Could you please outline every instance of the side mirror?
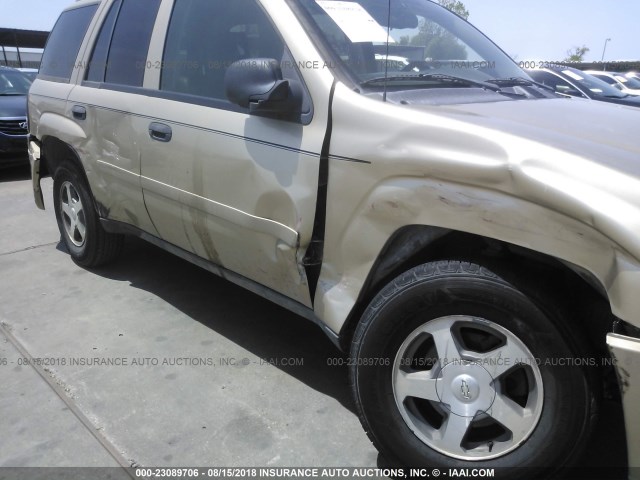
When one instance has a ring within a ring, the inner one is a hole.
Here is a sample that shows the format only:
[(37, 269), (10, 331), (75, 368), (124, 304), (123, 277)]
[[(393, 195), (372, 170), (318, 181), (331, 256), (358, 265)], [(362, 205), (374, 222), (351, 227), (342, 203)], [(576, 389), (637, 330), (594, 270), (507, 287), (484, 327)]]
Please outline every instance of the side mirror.
[(245, 108), (249, 108), (250, 114), (274, 117), (290, 117), (300, 113), (302, 104), (301, 88), (296, 88), (295, 82), (290, 80), (284, 80), (280, 66), (275, 59), (259, 58), (251, 58), (237, 61), (231, 64), (226, 71), (224, 81), (226, 96), (233, 103)]

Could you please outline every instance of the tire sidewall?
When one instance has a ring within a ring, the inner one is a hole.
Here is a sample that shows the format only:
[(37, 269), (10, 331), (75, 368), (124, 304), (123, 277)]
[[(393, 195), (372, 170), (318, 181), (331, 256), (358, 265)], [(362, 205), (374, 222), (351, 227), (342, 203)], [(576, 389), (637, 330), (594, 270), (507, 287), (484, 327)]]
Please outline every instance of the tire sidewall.
[[(587, 383), (581, 368), (548, 365), (549, 360), (574, 358), (573, 353), (561, 336), (553, 321), (524, 295), (501, 280), (469, 275), (451, 275), (412, 281), (413, 276), (406, 274), (406, 286), (384, 289), (366, 311), (363, 320), (362, 338), (352, 351), (353, 363), (351, 374), (357, 393), (359, 407), (374, 441), (387, 457), (405, 465), (420, 467), (469, 468), (486, 466), (497, 467), (537, 467), (562, 464), (571, 454), (578, 441), (574, 436), (583, 432), (589, 404)], [(466, 315), (484, 318), (504, 327), (520, 339), (540, 362), (539, 368), (543, 379), (544, 397), (541, 417), (531, 436), (515, 450), (499, 458), (483, 461), (465, 461), (446, 456), (429, 447), (416, 437), (406, 424), (396, 405), (392, 384), (392, 374), (396, 354), (407, 336), (427, 321), (449, 315)], [(385, 365), (363, 367), (361, 359), (383, 357)]]
[[(80, 264), (84, 263), (89, 256), (95, 239), (97, 224), (97, 218), (93, 205), (93, 200), (86, 185), (86, 182), (73, 166), (69, 164), (64, 164), (56, 170), (54, 177), (54, 205), (56, 217), (61, 236), (62, 241), (69, 252), (73, 260)], [(63, 223), (61, 208), (61, 191), (62, 185), (66, 182), (71, 183), (77, 192), (82, 203), (86, 224), (85, 242), (80, 246), (76, 246), (69, 238)]]

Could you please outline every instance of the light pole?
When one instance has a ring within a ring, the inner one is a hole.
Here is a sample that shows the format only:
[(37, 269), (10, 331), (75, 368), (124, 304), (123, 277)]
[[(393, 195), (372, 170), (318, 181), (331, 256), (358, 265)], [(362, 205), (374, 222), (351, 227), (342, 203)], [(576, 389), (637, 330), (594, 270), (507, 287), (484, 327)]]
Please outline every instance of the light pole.
[[(605, 41), (603, 51), (601, 62), (604, 63), (604, 59), (607, 46), (608, 42), (611, 41), (611, 38), (607, 38)], [(603, 70), (606, 70), (606, 66), (603, 65)]]

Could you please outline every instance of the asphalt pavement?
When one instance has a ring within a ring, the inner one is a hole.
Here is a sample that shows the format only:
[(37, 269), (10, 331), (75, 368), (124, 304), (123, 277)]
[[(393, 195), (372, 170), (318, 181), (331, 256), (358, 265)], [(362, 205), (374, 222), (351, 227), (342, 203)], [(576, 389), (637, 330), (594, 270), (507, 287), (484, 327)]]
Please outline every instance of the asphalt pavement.
[(61, 246), (52, 205), (52, 179), (42, 181), (47, 211), (39, 211), (33, 203), (27, 169), (0, 172), (0, 384), (0, 466), (117, 466), (121, 464), (151, 466), (376, 466), (379, 457), (360, 426), (350, 397), (346, 368), (328, 365), (341, 355), (317, 326), (259, 297), (140, 240), (128, 238), (122, 259), (108, 267), (89, 271), (75, 265)]

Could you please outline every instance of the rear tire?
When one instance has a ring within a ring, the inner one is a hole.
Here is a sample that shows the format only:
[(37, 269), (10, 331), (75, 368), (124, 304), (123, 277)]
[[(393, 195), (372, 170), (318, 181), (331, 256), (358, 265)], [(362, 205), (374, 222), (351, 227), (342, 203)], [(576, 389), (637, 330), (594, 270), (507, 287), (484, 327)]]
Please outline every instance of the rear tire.
[(540, 477), (544, 470), (550, 472), (577, 460), (590, 434), (595, 404), (585, 367), (574, 360), (579, 356), (561, 334), (559, 309), (547, 309), (503, 278), (475, 264), (453, 261), (439, 261), (418, 266), (398, 277), (384, 288), (368, 306), (355, 333), (351, 349), (351, 380), (361, 422), (373, 443), (390, 463), (405, 467), (458, 468), (531, 467), (502, 473), (510, 478)]
[(81, 266), (89, 268), (101, 266), (113, 261), (119, 256), (123, 246), (123, 235), (107, 233), (101, 226), (97, 213), (94, 207), (93, 198), (85, 179), (76, 166), (66, 161), (57, 169), (54, 176), (54, 205), (56, 217), (62, 240), (70, 254), (74, 262)]

